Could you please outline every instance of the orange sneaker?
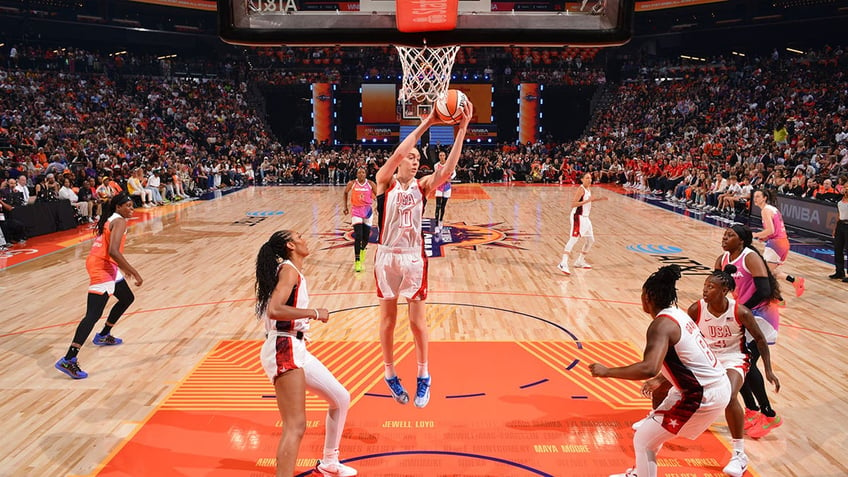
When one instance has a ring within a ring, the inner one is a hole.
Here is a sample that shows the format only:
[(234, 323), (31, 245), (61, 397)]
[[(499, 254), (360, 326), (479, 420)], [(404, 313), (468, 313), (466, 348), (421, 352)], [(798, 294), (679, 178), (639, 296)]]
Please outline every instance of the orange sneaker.
[(757, 422), (755, 426), (748, 430), (748, 436), (754, 439), (758, 439), (763, 437), (769, 433), (774, 429), (782, 425), (782, 420), (780, 416), (776, 415), (772, 417), (763, 416), (761, 420)]
[(747, 430), (754, 426), (756, 422), (760, 420), (764, 416), (758, 411), (751, 410), (746, 408), (744, 418), (744, 429)]
[(802, 277), (796, 277), (795, 281), (793, 283), (794, 289), (795, 287), (796, 296), (798, 297), (802, 296), (805, 290), (805, 279)]

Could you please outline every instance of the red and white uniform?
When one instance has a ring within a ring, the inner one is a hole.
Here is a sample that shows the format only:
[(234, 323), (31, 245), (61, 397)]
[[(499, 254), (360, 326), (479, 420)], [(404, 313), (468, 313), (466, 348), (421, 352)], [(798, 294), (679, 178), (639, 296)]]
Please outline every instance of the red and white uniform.
[[(115, 290), (115, 283), (124, 279), (116, 262), (114, 261), (109, 253), (110, 244), (114, 238), (111, 235), (111, 227), (112, 223), (115, 219), (122, 218), (120, 214), (114, 213), (107, 221), (104, 226), (103, 233), (95, 239), (88, 257), (86, 261), (86, 268), (90, 278), (89, 292), (100, 294), (107, 293), (111, 295)], [(123, 253), (126, 237), (126, 230), (124, 235), (119, 238), (120, 242), (119, 247), (120, 252)]]
[(725, 369), (733, 369), (741, 374), (743, 379), (749, 368), (750, 360), (746, 345), (745, 333), (746, 329), (739, 318), (738, 304), (733, 298), (728, 298), (728, 309), (719, 316), (714, 316), (708, 309), (707, 303), (702, 299), (698, 302), (699, 309), (697, 323), (708, 345)]
[(427, 259), (424, 249), (422, 233), (422, 219), (425, 203), (425, 198), (417, 179), (413, 179), (405, 190), (399, 181), (395, 180), (384, 194), (378, 196), (379, 228), (379, 243), (375, 260), (375, 276), (377, 284), (378, 298), (391, 299), (403, 296), (409, 299), (427, 299)]
[(372, 215), (373, 191), (370, 182), (366, 179), (363, 185), (356, 180), (353, 181), (353, 185), (351, 191), (351, 204), (352, 224), (364, 223), (370, 227), (372, 224)]
[[(305, 345), (304, 335), (309, 329), (309, 316), (289, 321), (273, 320), (264, 315), (261, 318), (266, 334), (266, 339), (260, 352), (260, 359), (264, 370), (272, 381), (279, 375), (286, 371), (304, 367), (309, 354)], [(300, 271), (295, 268), (298, 272), (299, 278), (297, 285), (292, 289), (285, 305), (297, 308), (309, 309), (309, 298), (306, 280)], [(277, 267), (277, 275), (284, 266), (295, 267), (290, 261), (286, 260)], [(299, 332), (301, 339), (297, 338)]]
[(672, 434), (691, 439), (695, 439), (707, 429), (724, 410), (730, 399), (731, 393), (730, 382), (722, 365), (709, 347), (698, 327), (685, 312), (675, 307), (669, 307), (658, 313), (658, 319), (671, 319), (680, 329), (680, 339), (674, 346), (669, 348), (663, 362), (662, 375), (673, 385), (666, 398), (654, 412), (655, 417), (662, 417), (661, 427)]
[[(593, 231), (592, 224), (589, 218), (591, 210), (592, 203), (588, 202), (577, 207), (572, 208), (570, 213), (571, 225), (571, 237), (593, 237)], [(582, 193), (579, 201), (586, 201), (591, 199), (591, 190), (581, 185)]]

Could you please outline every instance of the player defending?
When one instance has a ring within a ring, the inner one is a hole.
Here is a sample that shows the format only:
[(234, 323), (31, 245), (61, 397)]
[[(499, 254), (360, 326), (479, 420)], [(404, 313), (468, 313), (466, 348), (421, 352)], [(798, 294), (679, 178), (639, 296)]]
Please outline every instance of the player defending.
[(577, 259), (574, 263), (574, 267), (590, 269), (592, 267), (585, 260), (585, 256), (589, 251), (594, 243), (593, 227), (589, 218), (592, 202), (604, 200), (608, 200), (608, 197), (592, 197), (591, 187), (592, 181), (592, 173), (585, 173), (581, 178), (581, 185), (577, 190), (573, 198), (570, 216), (571, 222), (571, 236), (565, 246), (561, 261), (557, 268), (567, 275), (571, 275), (568, 265), (568, 260), (573, 248), (581, 236), (587, 239)]
[[(372, 222), (372, 205), (376, 196), (376, 184), (372, 181), (367, 179), (367, 174), (365, 168), (359, 167), (356, 173), (356, 178), (348, 183), (345, 189), (343, 198), (345, 215), (352, 211), (351, 221), (354, 231), (355, 272), (362, 272), (366, 254), (366, 247), (370, 237)], [(350, 210), (348, 206), (350, 201)]]
[(468, 100), (463, 109), (463, 116), (456, 130), (456, 137), (445, 166), (426, 176), (416, 179), (421, 154), (415, 147), (423, 133), (439, 121), (432, 113), (408, 136), (401, 142), (392, 155), (376, 174), (377, 203), (380, 225), (378, 246), (374, 266), (380, 312), (380, 334), (384, 365), (385, 379), (397, 403), (407, 404), (409, 397), (395, 371), (393, 345), (399, 295), (407, 300), (410, 326), (414, 340), (417, 362), (417, 384), (414, 405), (420, 408), (426, 406), (429, 400), (431, 379), (428, 368), (428, 353), (429, 339), (425, 313), (425, 302), (427, 295), (427, 258), (424, 251), (422, 232), (422, 218), (426, 197), (434, 189), (450, 179), (460, 157), (467, 128), (473, 114), (473, 107)]

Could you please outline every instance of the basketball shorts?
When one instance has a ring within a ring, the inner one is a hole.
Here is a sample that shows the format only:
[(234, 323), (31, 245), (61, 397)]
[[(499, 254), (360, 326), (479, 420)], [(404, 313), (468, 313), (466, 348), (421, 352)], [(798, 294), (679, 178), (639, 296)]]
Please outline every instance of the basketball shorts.
[(373, 216), (365, 217), (352, 216), (351, 221), (352, 225), (360, 224), (364, 224), (368, 226), (372, 226), (373, 220)]
[(768, 263), (783, 264), (788, 256), (790, 249), (790, 245), (789, 240), (784, 238), (785, 239), (770, 239), (766, 241), (763, 256), (764, 260)]
[(667, 396), (654, 413), (655, 417), (661, 419), (661, 426), (667, 431), (680, 437), (684, 437), (693, 440), (700, 436), (717, 418), (723, 414), (731, 396), (731, 388), (729, 379), (725, 376), (716, 383), (704, 389), (700, 402), (689, 398), (684, 398), (677, 387), (672, 387)]
[(750, 366), (749, 358), (747, 354), (740, 352), (732, 352), (730, 353), (714, 353), (724, 369), (728, 370), (732, 370), (739, 373), (744, 380)]
[(438, 187), (435, 192), (435, 197), (439, 197), (450, 198), (451, 196), (451, 189), (450, 187), (445, 190), (440, 190)]
[(263, 368), (266, 374), (273, 383), (278, 376), (289, 370), (302, 368), (306, 361), (309, 353), (306, 347), (305, 340), (296, 338), (297, 334), (278, 332), (269, 332), (260, 352), (260, 360)]
[(125, 280), (125, 277), (121, 274), (120, 270), (116, 270), (116, 279), (98, 283), (91, 283), (88, 289), (89, 293), (94, 293), (100, 295), (105, 293), (109, 295), (113, 295), (115, 291), (116, 283), (122, 280)]
[(427, 296), (427, 273), (428, 265), (427, 258), (423, 254), (422, 250), (413, 248), (395, 248), (379, 245), (377, 249), (374, 266), (378, 298), (385, 299), (395, 299), (401, 296), (411, 300), (425, 300)]
[(591, 221), (588, 216), (574, 215), (571, 219), (571, 237), (593, 237), (593, 229)]

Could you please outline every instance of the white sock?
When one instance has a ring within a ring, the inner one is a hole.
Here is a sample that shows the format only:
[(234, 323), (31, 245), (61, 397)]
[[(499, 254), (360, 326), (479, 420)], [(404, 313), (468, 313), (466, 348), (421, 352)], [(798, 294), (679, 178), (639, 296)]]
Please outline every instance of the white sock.
[(567, 254), (567, 253), (562, 255), (561, 264), (566, 265), (567, 267), (568, 263), (569, 254)]
[(339, 449), (328, 449), (324, 448), (323, 458), (321, 459), (321, 463), (326, 465), (331, 464), (339, 464)]
[(744, 439), (732, 439), (732, 441), (731, 441), (734, 452), (744, 454)]
[(426, 363), (417, 363), (417, 377), (429, 377), (428, 367), (428, 363), (424, 362)]

